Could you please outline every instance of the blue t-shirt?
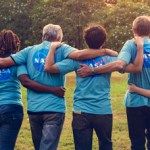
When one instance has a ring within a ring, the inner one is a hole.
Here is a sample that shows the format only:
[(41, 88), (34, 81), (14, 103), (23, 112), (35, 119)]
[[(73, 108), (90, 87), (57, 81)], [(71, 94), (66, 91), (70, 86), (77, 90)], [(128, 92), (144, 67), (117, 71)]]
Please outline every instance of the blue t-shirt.
[(14, 66), (9, 68), (4, 69), (0, 69), (0, 105), (8, 104), (12, 104), (21, 105), (22, 107), (21, 94), (20, 87), (20, 83), (17, 77), (18, 76), (20, 75), (22, 70), (21, 67)]
[[(73, 111), (76, 112), (83, 112), (93, 114), (112, 114), (112, 109), (110, 99), (110, 81), (111, 73), (101, 74), (96, 75), (92, 75), (88, 77), (84, 78), (80, 78), (76, 71), (76, 87), (74, 93), (74, 98)], [(70, 59), (63, 60), (62, 62), (56, 63), (57, 66), (61, 74), (65, 74), (72, 71), (79, 69), (80, 67), (79, 65), (80, 63), (85, 64), (91, 67), (96, 67), (107, 64), (108, 63), (116, 60), (116, 57), (104, 56), (102, 57), (98, 57), (96, 58), (83, 61), (80, 61), (80, 62)]]
[[(19, 52), (18, 53), (11, 56), (14, 60), (16, 64), (20, 65), (21, 64), (26, 64), (28, 73), (30, 79), (43, 84), (50, 86), (64, 86), (65, 76), (63, 76), (59, 74), (52, 74), (44, 72), (44, 66), (47, 54), (48, 54), (50, 46), (50, 42), (46, 41), (45, 41), (40, 44), (29, 47), (28, 47)], [(35, 112), (65, 112), (65, 102), (64, 98), (57, 97), (56, 95), (49, 93), (42, 93), (33, 91), (29, 89), (28, 88), (27, 95), (27, 103), (28, 111)], [(55, 55), (55, 61), (57, 62), (61, 61), (67, 57), (75, 48), (69, 46), (65, 44), (64, 44), (56, 50)]]
[[(144, 57), (143, 67), (142, 71), (139, 73), (129, 73), (128, 76), (128, 84), (133, 83), (139, 87), (142, 88), (146, 89), (150, 89), (150, 39), (146, 38), (144, 40), (144, 54), (143, 59)], [(118, 59), (125, 61), (127, 64), (132, 63), (133, 63), (136, 57), (137, 51), (137, 47), (133, 41), (134, 40), (128, 40), (123, 47), (119, 54)], [(127, 90), (125, 97), (125, 105), (128, 107), (135, 107), (146, 106), (150, 106), (150, 99), (141, 95), (140, 95), (136, 93), (131, 93), (128, 91)]]

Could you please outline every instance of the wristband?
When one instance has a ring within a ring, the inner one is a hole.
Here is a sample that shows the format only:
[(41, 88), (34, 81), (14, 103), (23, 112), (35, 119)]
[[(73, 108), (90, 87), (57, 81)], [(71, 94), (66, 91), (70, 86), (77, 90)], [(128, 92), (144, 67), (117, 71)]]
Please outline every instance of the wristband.
[(90, 68), (92, 69), (92, 75), (96, 74), (95, 73), (94, 67)]

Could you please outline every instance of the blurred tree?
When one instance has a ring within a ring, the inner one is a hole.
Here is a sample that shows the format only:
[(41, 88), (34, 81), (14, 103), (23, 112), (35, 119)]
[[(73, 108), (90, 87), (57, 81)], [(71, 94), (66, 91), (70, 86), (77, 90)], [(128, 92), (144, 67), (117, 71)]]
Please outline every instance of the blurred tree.
[(133, 37), (131, 28), (133, 20), (138, 16), (145, 15), (150, 15), (150, 10), (148, 6), (140, 3), (126, 2), (120, 2), (122, 3), (118, 3), (115, 7), (110, 7), (104, 8), (104, 9), (99, 11), (99, 10), (96, 11), (93, 18), (93, 21), (96, 22), (103, 24), (106, 29), (107, 29), (108, 33), (108, 41), (106, 42), (106, 46), (116, 50), (119, 52), (124, 43), (127, 39), (131, 39)]
[(62, 27), (64, 34), (64, 40), (66, 41), (73, 46), (77, 47), (79, 49), (83, 47), (83, 42), (82, 37), (83, 27), (85, 27), (90, 21), (95, 10), (104, 6), (104, 2), (97, 2), (97, 0), (81, 0), (83, 1), (77, 0), (47, 0), (40, 3), (34, 8), (32, 12), (33, 30), (33, 36), (35, 37), (36, 41), (40, 39), (41, 38), (41, 34), (36, 35), (42, 30), (43, 26), (49, 23), (58, 24)]
[[(109, 38), (110, 40), (106, 43), (113, 47), (119, 49), (122, 42), (126, 40), (127, 38), (131, 37), (131, 33), (129, 29), (131, 23), (136, 16), (141, 15), (146, 13), (149, 15), (149, 7), (145, 5), (150, 5), (150, 0), (144, 0), (144, 3), (133, 3), (132, 0), (116, 0), (118, 4), (107, 6), (104, 0), (99, 1), (95, 0), (36, 0), (8, 0), (10, 1), (4, 0), (0, 0), (0, 21), (1, 23), (0, 30), (5, 28), (14, 30), (20, 37), (24, 46), (38, 43), (41, 41), (42, 29), (45, 25), (49, 23), (58, 24), (62, 27), (64, 34), (64, 41), (75, 47), (79, 48), (79, 49), (83, 47), (83, 37), (82, 39), (83, 28), (92, 22), (103, 23), (106, 28), (108, 29), (109, 33)], [(118, 39), (118, 42), (115, 41)]]
[(1, 24), (0, 29), (1, 30), (5, 28), (10, 29), (16, 32), (19, 36), (21, 40), (22, 44), (23, 45), (24, 45), (27, 39), (31, 36), (30, 32), (32, 28), (32, 21), (30, 16), (30, 12), (35, 4), (40, 0), (33, 1), (35, 0), (21, 0), (23, 1), (17, 0), (11, 0), (7, 1), (5, 0), (1, 0), (0, 3), (0, 20)]
[[(104, 2), (100, 2), (96, 0), (81, 0), (83, 1), (77, 0), (69, 0), (71, 1), (66, 1), (66, 3), (64, 5), (64, 10), (66, 18), (64, 19), (64, 23), (67, 23), (69, 26), (69, 28), (64, 26), (63, 27), (66, 34), (65, 40), (70, 39), (70, 44), (71, 44), (80, 49), (83, 48), (83, 37), (82, 39), (83, 30), (91, 21), (93, 14), (97, 9), (100, 9), (105, 6)], [(72, 37), (72, 39), (68, 38), (70, 37), (70, 33), (71, 33)], [(69, 33), (68, 31), (69, 29), (70, 31)]]

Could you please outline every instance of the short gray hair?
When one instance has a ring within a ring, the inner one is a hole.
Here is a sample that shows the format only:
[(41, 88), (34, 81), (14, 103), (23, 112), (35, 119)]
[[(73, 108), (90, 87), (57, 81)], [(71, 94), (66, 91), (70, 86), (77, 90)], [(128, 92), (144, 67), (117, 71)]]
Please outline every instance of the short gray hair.
[(56, 40), (61, 39), (62, 41), (63, 33), (61, 27), (59, 25), (49, 24), (45, 26), (44, 25), (43, 32), (43, 38), (44, 40), (53, 41), (58, 41)]

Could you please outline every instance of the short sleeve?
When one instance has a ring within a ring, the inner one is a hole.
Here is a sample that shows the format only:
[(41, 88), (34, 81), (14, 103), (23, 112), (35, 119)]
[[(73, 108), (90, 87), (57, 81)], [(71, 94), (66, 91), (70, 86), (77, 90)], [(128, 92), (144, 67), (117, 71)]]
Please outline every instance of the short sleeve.
[(15, 63), (19, 65), (24, 64), (27, 62), (28, 54), (31, 47), (28, 47), (24, 49), (15, 54), (12, 54), (11, 57), (14, 61)]
[(28, 74), (28, 72), (26, 66), (27, 65), (21, 65), (17, 67), (17, 77), (18, 77), (23, 74)]
[(69, 59), (64, 59), (63, 61), (56, 63), (57, 68), (58, 67), (60, 74), (67, 74), (68, 73), (76, 70), (79, 69), (79, 66), (77, 61), (72, 59), (67, 58)]
[[(131, 59), (131, 53), (132, 45), (133, 42), (130, 40), (128, 40), (124, 45), (119, 54), (118, 59), (118, 60), (122, 60), (126, 62), (126, 64), (129, 64)], [(131, 43), (131, 42), (132, 42), (132, 43)]]
[(69, 54), (76, 50), (77, 49), (66, 44), (65, 44), (63, 45), (62, 46), (62, 47), (64, 58), (67, 58)]
[(117, 57), (113, 56), (107, 56), (108, 58), (106, 61), (106, 63), (109, 63), (117, 60)]

